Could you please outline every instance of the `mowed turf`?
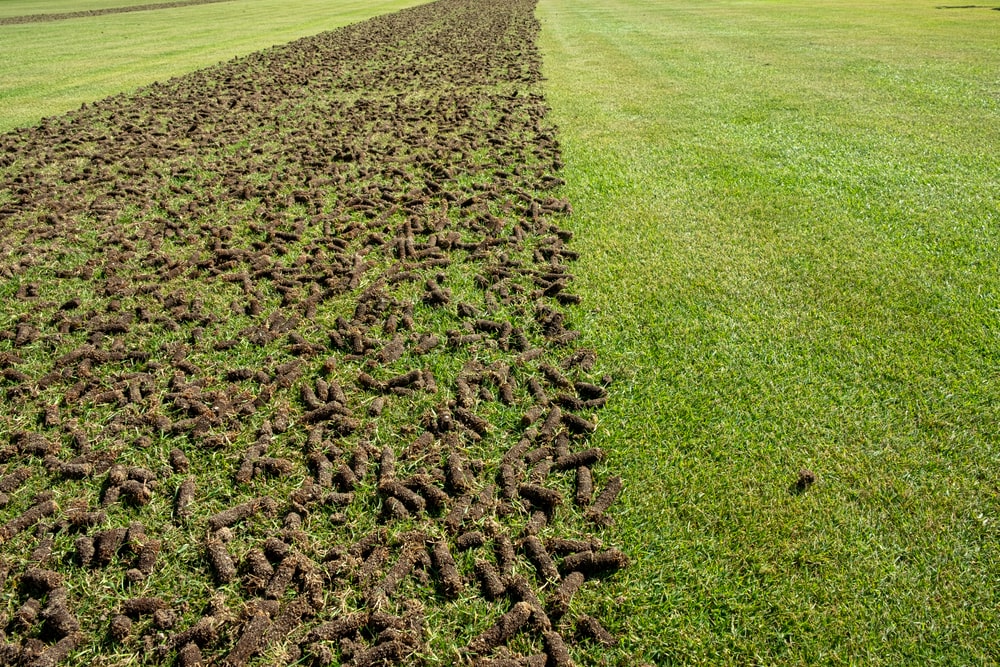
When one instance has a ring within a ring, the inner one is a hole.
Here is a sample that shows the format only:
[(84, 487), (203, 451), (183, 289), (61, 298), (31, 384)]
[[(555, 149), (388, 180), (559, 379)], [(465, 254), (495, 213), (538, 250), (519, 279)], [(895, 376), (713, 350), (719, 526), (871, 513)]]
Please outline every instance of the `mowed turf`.
[[(658, 3), (544, 0), (540, 8), (548, 99), (560, 128), (579, 260), (574, 269), (585, 300), (574, 321), (618, 381), (594, 443), (615, 451), (610, 467), (623, 472), (627, 484), (612, 542), (628, 544), (636, 564), (617, 582), (580, 593), (579, 607), (600, 612), (625, 638), (607, 659), (632, 665), (637, 654), (657, 664), (739, 663), (978, 664), (1000, 661), (998, 595), (998, 330), (998, 82), (1000, 13), (987, 8), (939, 9), (934, 3), (770, 2)], [(13, 119), (9, 85), (35, 39), (27, 33), (12, 47), (12, 26), (0, 28), (0, 128), (15, 127), (61, 110), (46, 106), (40, 88), (24, 89), (23, 115)], [(67, 54), (56, 69), (73, 71), (82, 96), (64, 108), (168, 75), (114, 79), (104, 89)], [(180, 45), (201, 24), (192, 20), (162, 38), (178, 46), (171, 56), (185, 63), (199, 48)], [(273, 24), (250, 21), (218, 33), (256, 39)], [(816, 471), (820, 481), (801, 495), (788, 492), (802, 466)], [(98, 71), (104, 64), (80, 34), (80, 59)], [(168, 11), (227, 12), (235, 19), (234, 2)], [(99, 19), (148, 21), (157, 11)], [(76, 21), (16, 28), (56, 29)], [(258, 48), (289, 38), (263, 38)]]
[(571, 291), (569, 235), (554, 224), (569, 207), (557, 197), (559, 156), (541, 94), (535, 1), (443, 0), (294, 42), (101, 101), (0, 138), (0, 610), (6, 619), (0, 654), (2, 664), (354, 665), (469, 664), (468, 656), (534, 655), (530, 664), (597, 664), (609, 635), (573, 594), (615, 576), (630, 560), (602, 535), (621, 484), (586, 441), (607, 394), (592, 351), (575, 347), (579, 331), (565, 328), (563, 307), (580, 301)]
[[(251, 52), (420, 3), (415, 0), (337, 0), (234, 0), (226, 2), (17, 25), (0, 25), (0, 132), (32, 124), (42, 117), (63, 113), (87, 102), (169, 78)], [(146, 0), (97, 0), (81, 3), (62, 0), (39, 3), (18, 0), (0, 3), (0, 17), (93, 10), (151, 3)]]
[[(1000, 87), (1000, 12), (984, 8), (944, 9), (931, 2), (643, 2), (628, 0), (542, 0), (539, 8), (547, 95), (561, 139), (583, 301), (579, 316), (586, 338), (618, 381), (597, 438), (628, 482), (616, 541), (634, 545), (635, 565), (617, 585), (600, 592), (606, 605), (618, 608), (626, 649), (661, 664), (985, 664), (1000, 661), (1000, 485), (1000, 352)], [(820, 481), (800, 495), (790, 492), (801, 468), (813, 470)]]

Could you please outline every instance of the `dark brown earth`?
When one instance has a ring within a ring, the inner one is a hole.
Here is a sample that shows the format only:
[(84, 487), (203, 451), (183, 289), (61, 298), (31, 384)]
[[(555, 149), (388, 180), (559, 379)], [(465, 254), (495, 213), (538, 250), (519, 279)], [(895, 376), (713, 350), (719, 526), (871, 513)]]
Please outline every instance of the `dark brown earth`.
[(70, 12), (32, 14), (9, 17), (0, 17), (0, 25), (9, 25), (56, 21), (104, 15), (156, 10), (222, 2), (228, 2), (233, 0), (182, 0), (173, 2), (155, 3)]
[(4, 602), (0, 664), (162, 663), (193, 664), (566, 664), (598, 661), (616, 623), (586, 605), (602, 580), (628, 565), (627, 555), (599, 539), (623, 482), (606, 470), (604, 452), (588, 443), (607, 395), (607, 379), (594, 376), (595, 352), (579, 346), (572, 325), (571, 234), (556, 224), (569, 205), (553, 195), (561, 162), (542, 96), (532, 0), (441, 1), (299, 41), (98, 103), (0, 138), (0, 593)]

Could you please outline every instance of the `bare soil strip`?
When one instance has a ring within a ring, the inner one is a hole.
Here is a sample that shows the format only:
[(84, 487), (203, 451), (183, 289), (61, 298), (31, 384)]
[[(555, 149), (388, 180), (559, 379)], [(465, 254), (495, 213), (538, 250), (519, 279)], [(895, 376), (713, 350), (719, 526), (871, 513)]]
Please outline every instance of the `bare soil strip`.
[(565, 307), (573, 303), (570, 234), (555, 223), (569, 204), (551, 196), (560, 166), (557, 142), (536, 84), (540, 79), (533, 0), (443, 0), (248, 56), (0, 136), (0, 481), (0, 569), (7, 614), (0, 663), (41, 665), (108, 653), (147, 662), (405, 664), (454, 659), (456, 650), (475, 664), (566, 664), (615, 639), (573, 597), (628, 564), (626, 554), (600, 541), (623, 481), (604, 470), (604, 452), (588, 444), (611, 380), (593, 376), (595, 352), (578, 346)]
[(175, 2), (155, 3), (100, 9), (69, 12), (33, 14), (0, 18), (0, 25), (9, 25), (48, 22), (105, 15), (155, 10), (234, 1), (232, 0), (182, 0)]

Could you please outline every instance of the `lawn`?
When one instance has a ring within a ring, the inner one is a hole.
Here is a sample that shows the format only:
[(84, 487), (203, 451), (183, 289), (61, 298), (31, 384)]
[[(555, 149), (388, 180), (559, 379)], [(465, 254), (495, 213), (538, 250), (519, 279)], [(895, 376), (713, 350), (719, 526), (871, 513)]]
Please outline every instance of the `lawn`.
[[(641, 2), (626, 0), (541, 0), (547, 98), (559, 126), (580, 261), (575, 268), (584, 297), (578, 322), (618, 384), (598, 438), (629, 483), (615, 539), (633, 546), (637, 563), (617, 585), (593, 593), (618, 610), (626, 655), (634, 651), (657, 664), (983, 664), (1000, 660), (998, 485), (1000, 402), (1000, 180), (1000, 13), (986, 8), (943, 9), (930, 2)], [(800, 495), (790, 492), (801, 468), (813, 470), (820, 481)]]
[[(574, 289), (584, 296), (572, 319), (616, 383), (593, 442), (611, 452), (609, 464), (627, 483), (607, 542), (626, 546), (635, 563), (627, 572), (581, 591), (573, 604), (604, 619), (622, 640), (602, 657), (611, 664), (985, 664), (1000, 662), (1000, 482), (1000, 242), (1000, 12), (986, 7), (946, 8), (928, 1), (738, 1), (540, 0), (545, 91), (560, 133), (576, 251)], [(0, 131), (22, 126), (89, 101), (416, 2), (344, 3), (235, 0), (231, 2), (0, 28)], [(71, 11), (130, 3), (98, 0), (87, 5), (47, 2), (43, 11)], [(0, 1), (0, 17), (42, 11), (37, 3)], [(801, 493), (793, 487), (804, 467), (819, 479)]]
[[(235, 0), (227, 2), (18, 25), (0, 25), (0, 132), (37, 122), (40, 117), (64, 113), (87, 102), (215, 64), (221, 61), (419, 3), (415, 0), (339, 0), (333, 4), (327, 0)], [(0, 1), (0, 17), (88, 10), (151, 3), (143, 0), (97, 0), (82, 3), (63, 0), (36, 3), (25, 0)]]

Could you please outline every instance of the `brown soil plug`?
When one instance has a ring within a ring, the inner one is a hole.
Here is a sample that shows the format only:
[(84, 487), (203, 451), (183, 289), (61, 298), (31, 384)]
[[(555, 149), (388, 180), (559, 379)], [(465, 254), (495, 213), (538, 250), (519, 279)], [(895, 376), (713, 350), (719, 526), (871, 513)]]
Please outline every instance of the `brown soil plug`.
[(468, 653), (479, 654), (488, 652), (507, 642), (512, 638), (526, 625), (532, 614), (532, 608), (528, 603), (518, 602), (506, 613), (499, 618), (494, 625), (472, 640), (466, 649)]
[(539, 367), (546, 379), (554, 386), (565, 389), (572, 389), (573, 385), (558, 369), (546, 363), (540, 363)]
[(548, 661), (547, 665), (553, 667), (571, 667), (573, 663), (568, 650), (561, 635), (556, 631), (552, 630), (543, 633), (544, 644), (546, 653), (548, 656)]
[(803, 468), (799, 471), (798, 476), (793, 488), (793, 491), (797, 493), (802, 493), (809, 489), (818, 479), (816, 474), (811, 470)]
[(165, 608), (156, 611), (153, 615), (153, 624), (157, 629), (164, 630), (172, 628), (176, 623), (177, 619), (177, 615), (175, 611), (169, 608)]
[(576, 468), (576, 484), (575, 501), (577, 505), (585, 507), (590, 504), (593, 496), (593, 476), (590, 468), (586, 466), (580, 466)]
[(537, 628), (548, 629), (549, 625), (548, 619), (543, 610), (542, 604), (532, 584), (525, 578), (519, 575), (509, 577), (505, 593), (511, 600), (524, 602), (529, 604), (535, 613), (535, 617), (533, 623)]
[(307, 637), (311, 641), (326, 641), (338, 639), (352, 635), (362, 628), (366, 623), (369, 615), (365, 613), (354, 613), (338, 617), (331, 621), (326, 622), (312, 629)]
[(210, 530), (215, 531), (225, 527), (231, 526), (242, 520), (251, 516), (261, 509), (262, 505), (260, 499), (256, 499), (219, 512), (211, 516), (208, 520), (208, 526)]
[(43, 566), (50, 559), (52, 552), (53, 538), (49, 537), (41, 539), (39, 543), (31, 553), (29, 560)]
[(201, 651), (198, 645), (194, 642), (188, 642), (179, 650), (177, 661), (178, 667), (200, 667), (204, 664)]
[(455, 492), (464, 493), (470, 489), (471, 485), (471, 481), (464, 467), (461, 455), (459, 452), (453, 450), (448, 453), (446, 472), (447, 478), (449, 485)]
[(495, 567), (487, 561), (483, 560), (476, 560), (474, 567), (474, 571), (479, 582), (484, 596), (488, 600), (494, 600), (498, 599), (504, 595), (506, 591), (506, 587)]
[(580, 381), (573, 384), (578, 395), (585, 400), (591, 400), (605, 398), (607, 395), (607, 391), (605, 388), (595, 384)]
[(480, 436), (485, 436), (489, 433), (491, 426), (487, 420), (480, 417), (467, 408), (461, 407), (456, 407), (454, 411), (454, 415), (461, 423)]
[(9, 493), (17, 489), (32, 476), (32, 469), (25, 467), (21, 467), (8, 474), (0, 478), (0, 492)]
[(579, 571), (588, 576), (607, 573), (612, 573), (628, 566), (629, 561), (626, 555), (617, 549), (609, 549), (604, 551), (596, 552), (591, 551), (581, 552), (569, 555), (563, 560), (561, 568), (564, 571)]
[(74, 650), (82, 638), (79, 634), (75, 633), (66, 636), (47, 648), (30, 663), (31, 667), (54, 667), (64, 661), (73, 649)]
[(178, 448), (172, 448), (169, 454), (169, 462), (174, 471), (181, 474), (188, 472), (190, 468), (190, 463), (183, 451)]
[(236, 569), (233, 561), (224, 544), (220, 541), (216, 539), (209, 539), (206, 544), (206, 549), (209, 561), (215, 575), (217, 581), (222, 584), (231, 582), (236, 577)]
[(549, 538), (546, 542), (546, 547), (550, 554), (563, 554), (563, 555), (587, 551), (598, 551), (602, 546), (599, 540), (594, 539), (588, 540), (579, 540), (563, 538)]
[(550, 514), (559, 505), (563, 502), (562, 496), (558, 491), (536, 484), (522, 484), (518, 486), (518, 492), (522, 497), (527, 499), (540, 508)]
[(396, 457), (393, 449), (388, 445), (383, 448), (380, 456), (379, 479), (379, 483), (380, 487), (389, 483), (395, 480), (396, 461)]
[(369, 454), (367, 448), (364, 444), (360, 443), (352, 455), (351, 468), (355, 476), (358, 481), (362, 480), (367, 476), (369, 465)]
[(471, 531), (462, 534), (456, 538), (455, 543), (457, 548), (462, 551), (482, 546), (486, 543), (486, 537), (481, 531)]
[(345, 491), (351, 491), (355, 488), (359, 481), (355, 471), (344, 463), (340, 461), (337, 471), (332, 477), (332, 481), (339, 488)]
[(46, 629), (56, 636), (60, 638), (66, 637), (76, 633), (80, 630), (80, 624), (76, 617), (70, 612), (64, 603), (60, 602), (53, 604), (50, 599), (49, 604), (43, 609), (41, 615), (46, 623)]
[(565, 577), (557, 588), (553, 592), (548, 599), (547, 611), (555, 619), (557, 619), (567, 612), (572, 598), (584, 583), (585, 577), (581, 572), (572, 572)]
[(129, 479), (124, 482), (120, 487), (120, 493), (129, 501), (135, 505), (140, 506), (148, 504), (152, 499), (153, 495), (151, 489), (140, 481)]
[(390, 389), (400, 387), (420, 386), (423, 381), (423, 374), (422, 370), (416, 369), (391, 378), (385, 382), (385, 388)]
[(426, 500), (418, 494), (397, 481), (392, 481), (379, 485), (379, 492), (385, 495), (391, 496), (401, 501), (408, 510), (415, 514), (422, 512), (426, 506)]
[(432, 554), (434, 564), (440, 572), (446, 597), (453, 598), (458, 596), (464, 588), (462, 578), (457, 569), (456, 564), (445, 540), (440, 540), (433, 545)]
[(247, 554), (243, 562), (243, 569), (249, 579), (247, 586), (255, 593), (261, 591), (274, 574), (274, 569), (261, 549), (251, 549)]
[(361, 558), (365, 557), (378, 546), (386, 544), (388, 535), (387, 530), (383, 528), (379, 528), (374, 530), (353, 544), (350, 548), (348, 553), (355, 558)]
[(56, 512), (58, 507), (53, 500), (48, 499), (33, 506), (23, 513), (0, 528), (0, 544), (46, 517)]
[(433, 479), (428, 475), (415, 475), (413, 480), (419, 493), (426, 499), (427, 503), (433, 510), (440, 511), (446, 508), (450, 498), (445, 492), (433, 483)]
[(521, 426), (525, 428), (532, 425), (539, 419), (544, 411), (544, 406), (537, 404), (528, 409), (528, 410), (521, 418)]
[(554, 470), (567, 470), (584, 466), (590, 466), (604, 459), (604, 452), (599, 448), (591, 448), (578, 452), (569, 454), (556, 458), (554, 465)]
[(395, 640), (381, 643), (358, 652), (354, 654), (351, 664), (357, 667), (373, 667), (377, 665), (395, 664), (400, 662), (404, 658), (408, 651), (407, 645), (400, 641)]
[(76, 551), (77, 560), (81, 566), (85, 567), (89, 566), (95, 553), (95, 548), (93, 539), (88, 536), (81, 536), (75, 540), (74, 544)]
[(126, 572), (127, 580), (133, 583), (137, 583), (143, 580), (153, 572), (162, 544), (161, 540), (151, 539), (147, 539), (138, 550), (138, 556), (135, 563), (135, 567)]
[(595, 500), (593, 504), (587, 511), (586, 515), (588, 519), (600, 525), (608, 525), (613, 522), (605, 513), (620, 493), (623, 485), (621, 477), (615, 476), (610, 479), (604, 489)]
[(494, 484), (489, 484), (481, 490), (472, 506), (466, 516), (466, 521), (473, 522), (479, 521), (484, 516), (491, 511), (495, 504), (495, 496), (496, 488)]
[(204, 646), (213, 642), (218, 638), (218, 622), (216, 618), (212, 616), (204, 616), (188, 629), (173, 636), (170, 643), (176, 646), (184, 646), (190, 643), (196, 644), (199, 647)]
[(451, 510), (445, 519), (445, 526), (450, 533), (457, 533), (465, 519), (474, 499), (473, 494), (467, 494), (462, 496), (454, 502)]
[(272, 623), (269, 615), (261, 610), (249, 619), (245, 625), (242, 633), (233, 648), (223, 660), (220, 664), (234, 667), (243, 665), (263, 647)]
[(291, 551), (290, 547), (287, 543), (276, 537), (272, 536), (266, 539), (263, 546), (264, 554), (273, 562), (277, 562), (281, 561), (287, 557)]
[(499, 570), (503, 576), (509, 576), (513, 573), (516, 561), (516, 554), (513, 543), (507, 534), (500, 532), (495, 532), (493, 536), (496, 557)]
[(102, 567), (110, 563), (122, 545), (127, 531), (125, 527), (120, 527), (99, 532), (95, 537), (94, 542), (95, 552), (92, 562), (95, 567)]
[(579, 434), (588, 434), (596, 431), (596, 424), (575, 414), (567, 412), (563, 414), (562, 421), (571, 432)]
[(40, 600), (33, 598), (29, 598), (14, 612), (14, 624), (25, 631), (29, 631), (38, 619), (42, 606)]
[(542, 541), (535, 535), (531, 535), (522, 541), (522, 546), (526, 554), (535, 566), (539, 574), (543, 580), (557, 581), (560, 579), (558, 569), (548, 553)]
[(122, 615), (117, 615), (112, 618), (109, 629), (109, 633), (116, 641), (121, 642), (125, 640), (131, 633), (133, 622), (128, 616)]
[(152, 614), (161, 609), (166, 607), (165, 601), (157, 597), (138, 597), (129, 599), (123, 602), (121, 608), (121, 613), (127, 616), (136, 618)]
[(298, 567), (298, 558), (293, 556), (286, 558), (279, 563), (275, 571), (264, 592), (265, 596), (272, 599), (278, 599), (282, 597), (290, 585)]
[(422, 542), (411, 541), (405, 545), (399, 558), (377, 587), (376, 595), (381, 594), (389, 598), (403, 580), (411, 573), (418, 562), (426, 556), (426, 548)]
[(577, 635), (581, 638), (592, 639), (606, 646), (612, 646), (616, 644), (614, 636), (603, 627), (597, 619), (587, 615), (582, 615), (578, 618), (576, 627)]
[(554, 405), (551, 409), (545, 420), (539, 428), (539, 436), (543, 442), (549, 442), (554, 438), (560, 424), (563, 420), (563, 415), (562, 411), (559, 407)]
[(179, 517), (186, 517), (190, 515), (191, 511), (190, 506), (194, 498), (195, 492), (195, 477), (187, 477), (181, 484), (178, 490), (175, 502), (175, 514)]
[(383, 509), (382, 514), (386, 520), (402, 520), (410, 517), (411, 515), (404, 505), (398, 499), (393, 496), (387, 496), (383, 502)]
[(507, 500), (513, 499), (517, 493), (517, 488), (519, 481), (519, 475), (517, 470), (511, 464), (502, 464), (498, 474), (500, 485), (501, 497)]
[(542, 446), (527, 452), (524, 456), (524, 462), (529, 465), (534, 465), (541, 461), (551, 457), (554, 452), (553, 448), (549, 446)]

